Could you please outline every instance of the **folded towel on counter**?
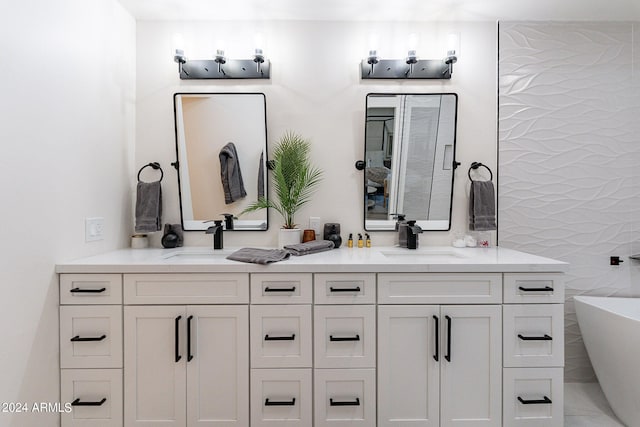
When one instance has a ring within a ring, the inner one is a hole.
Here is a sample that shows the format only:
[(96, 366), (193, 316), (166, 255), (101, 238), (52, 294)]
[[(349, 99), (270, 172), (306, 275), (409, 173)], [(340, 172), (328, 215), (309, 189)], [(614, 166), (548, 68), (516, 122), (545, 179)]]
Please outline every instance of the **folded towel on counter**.
[(137, 186), (135, 216), (135, 232), (141, 233), (158, 231), (161, 229), (162, 215), (162, 200), (161, 181), (151, 182), (146, 182), (138, 181)]
[(221, 169), (221, 176), (225, 198), (225, 203), (230, 204), (247, 195), (242, 178), (238, 156), (235, 145), (231, 142), (229, 142), (220, 150), (219, 157)]
[(472, 181), (470, 190), (469, 213), (469, 230), (476, 231), (481, 231), (496, 230), (495, 207), (495, 195), (493, 183), (490, 181)]
[(327, 240), (315, 240), (307, 242), (298, 244), (284, 246), (284, 249), (290, 253), (295, 256), (299, 256), (311, 254), (330, 250), (334, 248), (334, 242)]
[(290, 257), (290, 253), (284, 250), (276, 249), (245, 248), (244, 248), (242, 248), (226, 257), (227, 259), (241, 262), (261, 264), (265, 265), (271, 263), (285, 260)]

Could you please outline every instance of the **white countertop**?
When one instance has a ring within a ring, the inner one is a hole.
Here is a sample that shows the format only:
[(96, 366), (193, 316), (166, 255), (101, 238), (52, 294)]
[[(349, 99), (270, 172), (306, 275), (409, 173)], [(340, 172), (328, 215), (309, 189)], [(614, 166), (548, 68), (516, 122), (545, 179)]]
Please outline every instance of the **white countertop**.
[(564, 272), (568, 270), (568, 263), (500, 247), (484, 248), (423, 247), (416, 250), (411, 250), (395, 247), (349, 248), (344, 247), (316, 254), (296, 257), (292, 256), (287, 260), (267, 265), (261, 265), (227, 260), (226, 256), (239, 248), (216, 250), (204, 247), (186, 247), (173, 249), (124, 249), (59, 264), (55, 267), (57, 273), (196, 273), (223, 272), (311, 272), (315, 273), (330, 272)]

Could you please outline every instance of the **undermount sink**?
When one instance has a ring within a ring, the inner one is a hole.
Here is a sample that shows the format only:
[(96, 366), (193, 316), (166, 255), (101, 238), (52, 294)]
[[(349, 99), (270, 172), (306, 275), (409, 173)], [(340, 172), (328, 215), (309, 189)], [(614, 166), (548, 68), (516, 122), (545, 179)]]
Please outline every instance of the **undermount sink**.
[(469, 258), (469, 255), (465, 254), (460, 251), (445, 248), (431, 249), (428, 248), (413, 250), (398, 248), (399, 249), (381, 251), (381, 254), (387, 258), (399, 260), (416, 261), (450, 261), (452, 260)]
[(221, 258), (225, 258), (229, 255), (235, 251), (233, 250), (217, 250), (206, 248), (200, 249), (193, 249), (179, 250), (171, 252), (167, 254), (162, 255), (162, 259), (180, 259), (184, 260), (193, 259), (204, 259)]

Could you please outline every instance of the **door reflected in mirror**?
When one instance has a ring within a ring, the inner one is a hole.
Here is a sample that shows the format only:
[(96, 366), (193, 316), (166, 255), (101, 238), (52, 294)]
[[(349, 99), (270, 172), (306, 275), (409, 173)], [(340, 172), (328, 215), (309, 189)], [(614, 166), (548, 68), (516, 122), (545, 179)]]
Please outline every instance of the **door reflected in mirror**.
[(365, 155), (364, 183), (365, 193), (364, 208), (365, 230), (395, 230), (395, 214), (403, 214), (409, 220), (415, 220), (425, 230), (450, 230), (454, 173), (457, 105), (457, 94), (368, 94), (366, 102)]
[[(237, 215), (259, 197), (267, 197), (267, 165), (266, 106), (265, 95), (261, 93), (175, 93), (174, 98), (177, 160), (182, 224), (185, 230), (205, 230), (213, 224), (209, 220), (223, 219), (222, 214)], [(266, 230), (268, 226), (267, 209), (243, 215), (233, 221), (233, 230)], [(225, 223), (225, 229), (230, 229)]]

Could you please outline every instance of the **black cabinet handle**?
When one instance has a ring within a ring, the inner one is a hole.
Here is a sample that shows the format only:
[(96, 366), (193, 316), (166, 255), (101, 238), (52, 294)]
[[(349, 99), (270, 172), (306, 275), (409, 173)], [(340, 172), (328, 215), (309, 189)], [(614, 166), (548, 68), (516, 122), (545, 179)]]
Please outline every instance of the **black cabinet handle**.
[(182, 317), (181, 315), (175, 318), (175, 361), (176, 363), (180, 361), (182, 357), (179, 353), (179, 323)]
[(451, 341), (452, 323), (452, 319), (448, 315), (444, 317), (447, 321), (447, 352), (444, 357), (448, 362), (451, 362)]
[(290, 401), (270, 401), (267, 397), (265, 400), (264, 406), (294, 406), (295, 404), (296, 399), (292, 397)]
[(73, 406), (100, 406), (105, 403), (107, 399), (103, 398), (99, 401), (86, 401), (84, 402), (80, 401), (80, 398), (76, 398), (71, 404)]
[(189, 363), (193, 358), (194, 357), (191, 352), (191, 323), (193, 319), (193, 315), (190, 315), (187, 319), (187, 353), (188, 351), (187, 360)]
[(264, 288), (264, 292), (295, 292), (296, 288), (294, 285), (293, 287), (289, 288), (272, 288), (266, 287)]
[(434, 322), (435, 326), (434, 325), (435, 339), (435, 353), (434, 353), (433, 357), (435, 361), (439, 361), (439, 319), (437, 316), (433, 315)]
[(362, 289), (358, 286), (357, 286), (353, 288), (338, 288), (330, 287), (330, 292), (360, 292), (361, 290)]
[(537, 399), (530, 400), (526, 400), (518, 396), (517, 399), (523, 404), (550, 404), (553, 402), (547, 396), (543, 396), (543, 399), (541, 399), (535, 400)]
[(554, 288), (547, 286), (539, 288), (526, 288), (522, 286), (521, 285), (518, 289), (525, 292), (553, 292), (554, 290)]
[(295, 340), (295, 334), (291, 334), (291, 336), (269, 336), (267, 333), (264, 338), (265, 341), (291, 341)]
[(332, 335), (330, 335), (330, 341), (336, 342), (355, 341), (360, 341), (360, 336), (358, 335), (353, 336), (355, 337), (335, 337)]
[(546, 334), (542, 336), (524, 336), (520, 334), (518, 334), (518, 338), (525, 341), (551, 341), (552, 337)]
[(75, 287), (77, 288), (71, 288), (70, 292), (75, 293), (101, 293), (106, 291), (106, 289), (105, 287), (98, 289), (84, 289)]
[(355, 400), (353, 401), (334, 401), (333, 398), (330, 398), (330, 406), (360, 406), (360, 402), (359, 398), (355, 398)]
[(99, 337), (81, 337), (77, 335), (69, 340), (72, 342), (90, 342), (101, 341), (105, 339), (107, 335), (103, 335)]

